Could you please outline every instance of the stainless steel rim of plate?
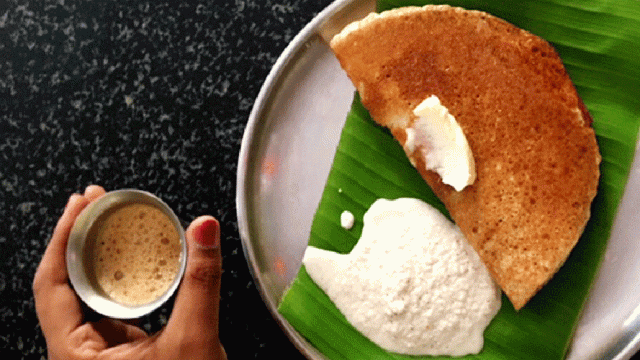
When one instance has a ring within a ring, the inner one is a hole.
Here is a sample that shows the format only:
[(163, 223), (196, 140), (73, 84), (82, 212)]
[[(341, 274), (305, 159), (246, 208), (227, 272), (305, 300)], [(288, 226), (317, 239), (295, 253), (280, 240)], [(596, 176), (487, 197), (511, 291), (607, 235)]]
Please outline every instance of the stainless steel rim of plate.
[[(255, 102), (248, 121), (242, 141), (238, 163), (236, 205), (239, 228), (244, 254), (259, 291), (265, 303), (275, 319), (299, 351), (309, 359), (327, 359), (323, 355), (301, 336), (277, 311), (280, 292), (274, 293), (269, 287), (274, 285), (267, 273), (262, 251), (256, 244), (260, 240), (256, 234), (258, 228), (262, 229), (266, 226), (257, 216), (256, 205), (257, 189), (264, 180), (259, 173), (261, 166), (260, 162), (265, 153), (264, 147), (268, 145), (269, 137), (278, 120), (272, 117), (278, 99), (284, 96), (296, 96), (295, 92), (284, 93), (287, 82), (291, 85), (291, 77), (300, 77), (299, 73), (304, 71), (298, 63), (305, 60), (317, 45), (328, 48), (327, 41), (345, 25), (364, 16), (375, 9), (375, 0), (337, 0), (322, 11), (300, 31), (279, 57), (265, 81)], [(640, 347), (640, 310), (636, 310), (626, 318), (623, 328), (608, 340), (590, 349), (589, 358), (624, 360), (629, 359)], [(636, 175), (627, 187), (625, 197), (635, 188), (640, 189), (640, 176)], [(620, 209), (631, 206), (635, 199), (624, 199)], [(632, 167), (640, 172), (639, 155)], [(574, 348), (569, 351), (568, 359), (576, 358), (572, 355)], [(337, 144), (337, 136), (331, 139)], [(301, 240), (306, 245), (307, 237)], [(298, 269), (289, 269), (295, 273)], [(296, 265), (301, 262), (301, 256)], [(590, 334), (579, 335), (584, 337)], [(338, 115), (343, 117), (346, 113)]]

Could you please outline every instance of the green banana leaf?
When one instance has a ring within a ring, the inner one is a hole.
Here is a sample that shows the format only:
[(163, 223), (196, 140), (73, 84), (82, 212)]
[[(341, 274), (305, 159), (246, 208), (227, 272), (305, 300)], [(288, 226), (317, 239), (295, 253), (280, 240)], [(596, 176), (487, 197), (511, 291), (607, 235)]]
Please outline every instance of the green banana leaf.
[[(470, 1), (447, 1), (450, 5), (489, 12), (550, 41), (559, 52), (576, 87), (594, 119), (594, 127), (602, 156), (599, 190), (592, 206), (592, 215), (583, 235), (563, 267), (545, 287), (520, 311), (516, 312), (505, 296), (500, 311), (485, 332), (485, 346), (480, 354), (463, 357), (467, 359), (561, 359), (565, 357), (576, 325), (603, 256), (616, 212), (628, 178), (635, 150), (640, 122), (640, 1), (632, 0), (571, 2), (567, 0), (507, 1)], [(362, 228), (361, 219), (370, 205), (379, 198), (416, 197), (430, 203), (447, 215), (446, 210), (408, 161), (401, 147), (387, 131), (374, 124), (356, 94), (346, 121), (327, 182), (311, 228), (309, 245), (347, 254), (359, 239)], [(329, 359), (419, 359), (423, 357), (407, 356), (386, 352), (368, 340), (350, 325), (324, 292), (315, 285), (303, 266), (281, 301), (278, 311), (304, 336)], [(425, 1), (379, 0), (378, 11), (406, 5), (424, 5)], [(348, 231), (340, 226), (339, 217), (343, 210), (350, 210), (356, 217), (355, 227)]]

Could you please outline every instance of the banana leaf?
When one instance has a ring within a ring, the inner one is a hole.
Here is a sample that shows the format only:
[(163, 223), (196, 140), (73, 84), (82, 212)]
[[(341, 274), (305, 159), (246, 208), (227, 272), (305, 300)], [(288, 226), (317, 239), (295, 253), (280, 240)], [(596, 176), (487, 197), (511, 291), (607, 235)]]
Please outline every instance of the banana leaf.
[[(614, 218), (628, 178), (635, 151), (640, 119), (640, 1), (633, 0), (572, 2), (567, 0), (507, 1), (448, 1), (449, 5), (486, 11), (548, 40), (558, 51), (578, 91), (594, 119), (594, 127), (602, 156), (601, 175), (598, 193), (592, 205), (592, 215), (580, 240), (564, 265), (549, 283), (522, 309), (516, 312), (505, 296), (500, 311), (485, 332), (485, 345), (482, 353), (462, 357), (468, 359), (564, 359), (582, 309), (604, 254)], [(401, 147), (388, 131), (374, 124), (356, 93), (346, 121), (322, 197), (313, 221), (308, 245), (347, 254), (359, 239), (362, 228), (362, 216), (377, 198), (415, 197), (430, 203), (447, 215), (446, 210), (408, 161)], [(329, 359), (419, 359), (423, 358), (386, 352), (370, 341), (353, 328), (322, 290), (313, 282), (303, 267), (283, 297), (278, 310), (303, 336)], [(425, 5), (425, 1), (379, 0), (378, 11), (406, 5)], [(347, 209), (355, 215), (356, 223), (352, 230), (344, 230), (340, 224), (340, 213)]]

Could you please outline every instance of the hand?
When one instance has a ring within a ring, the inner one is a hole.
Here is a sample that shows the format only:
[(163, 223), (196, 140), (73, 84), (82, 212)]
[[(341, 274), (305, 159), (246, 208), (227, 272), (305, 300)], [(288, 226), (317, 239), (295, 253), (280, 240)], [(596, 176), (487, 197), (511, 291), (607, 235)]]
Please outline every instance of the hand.
[(70, 285), (65, 259), (66, 247), (71, 228), (82, 209), (105, 193), (102, 187), (93, 185), (86, 188), (84, 195), (75, 194), (71, 196), (65, 209), (54, 230), (52, 237), (35, 274), (33, 288), (37, 315), (46, 340), (50, 360), (102, 359), (187, 359), (226, 360), (226, 354), (220, 342), (218, 333), (220, 280), (222, 271), (220, 249), (220, 233), (218, 221), (210, 216), (203, 216), (194, 220), (187, 229), (188, 259), (184, 277), (177, 293), (172, 314), (165, 328), (153, 335), (149, 335), (142, 329), (118, 320), (104, 318), (96, 322), (86, 322), (80, 301)]

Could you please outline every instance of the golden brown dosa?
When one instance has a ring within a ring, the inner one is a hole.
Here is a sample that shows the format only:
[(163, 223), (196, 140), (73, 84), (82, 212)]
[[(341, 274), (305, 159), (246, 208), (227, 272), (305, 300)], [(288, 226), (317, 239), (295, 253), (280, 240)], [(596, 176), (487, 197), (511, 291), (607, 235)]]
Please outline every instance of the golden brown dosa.
[(408, 7), (371, 15), (347, 27), (331, 40), (331, 47), (360, 94), (364, 105), (377, 123), (389, 128), (403, 146), (406, 139), (405, 130), (415, 119), (412, 110), (429, 95), (436, 95), (455, 117), (465, 133), (475, 159), (477, 178), (474, 184), (459, 192), (442, 182), (436, 173), (426, 170), (424, 162), (416, 153), (409, 154), (422, 176), (446, 206), (452, 217), (488, 267), (489, 271), (517, 309), (521, 308), (560, 268), (577, 242), (590, 215), (590, 207), (598, 186), (600, 156), (589, 113), (577, 93), (559, 57), (550, 44), (538, 37), (486, 13), (445, 6), (428, 5), (424, 7)]

